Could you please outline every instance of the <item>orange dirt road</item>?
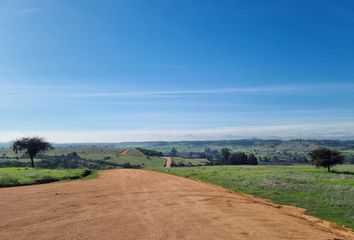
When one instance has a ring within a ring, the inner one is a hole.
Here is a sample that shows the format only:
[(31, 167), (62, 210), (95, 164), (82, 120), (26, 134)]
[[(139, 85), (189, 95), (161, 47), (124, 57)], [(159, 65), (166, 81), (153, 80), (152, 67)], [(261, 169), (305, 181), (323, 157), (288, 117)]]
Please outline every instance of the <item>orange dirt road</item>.
[(100, 173), (99, 178), (92, 180), (81, 180), (40, 185), (0, 189), (0, 240), (7, 240), (58, 240), (62, 239), (73, 240), (82, 239), (113, 240), (117, 239), (126, 240), (151, 239), (156, 240), (179, 239), (201, 240), (212, 239), (253, 240), (298, 239), (315, 240), (354, 239), (344, 230), (322, 226), (321, 222), (316, 223), (303, 218), (301, 214), (297, 216), (284, 208), (278, 208), (270, 204), (254, 198), (233, 193), (218, 187), (187, 179), (156, 172), (144, 170), (108, 170)]
[(172, 167), (172, 163), (173, 161), (171, 157), (163, 157), (164, 160), (165, 158), (165, 168), (171, 168)]

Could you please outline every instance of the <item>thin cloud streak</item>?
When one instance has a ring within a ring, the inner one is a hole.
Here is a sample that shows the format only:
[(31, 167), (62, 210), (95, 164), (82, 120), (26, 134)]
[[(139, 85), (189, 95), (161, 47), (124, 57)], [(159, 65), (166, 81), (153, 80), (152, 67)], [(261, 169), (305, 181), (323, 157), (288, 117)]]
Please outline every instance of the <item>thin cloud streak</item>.
[(194, 89), (166, 90), (143, 90), (129, 91), (120, 89), (116, 86), (89, 86), (83, 87), (66, 85), (68, 86), (34, 85), (0, 85), (0, 93), (5, 94), (18, 94), (22, 93), (24, 94), (37, 91), (48, 94), (48, 96), (54, 96), (58, 95), (67, 97), (78, 98), (108, 98), (131, 97), (149, 97), (158, 96), (163, 97), (184, 95), (227, 94), (263, 94), (276, 93), (283, 94), (281, 93), (302, 94), (315, 94), (332, 91), (350, 92), (354, 92), (354, 84), (342, 84), (337, 84), (305, 85), (285, 85), (257, 87), (231, 87), (207, 89)]
[(14, 2), (10, 1), (7, 1), (2, 9), (0, 9), (0, 17), (5, 17), (18, 16), (31, 14), (42, 11), (41, 10), (41, 9), (37, 7), (19, 8), (15, 7)]
[(286, 85), (275, 86), (253, 87), (234, 87), (214, 89), (177, 90), (144, 91), (126, 91), (128, 92), (120, 91), (100, 91), (81, 93), (75, 93), (68, 96), (74, 97), (78, 97), (87, 98), (91, 97), (95, 98), (114, 97), (127, 97), (150, 96), (160, 96), (183, 95), (192, 95), (215, 94), (243, 94), (284, 93), (315, 93), (331, 91), (337, 91), (350, 92), (354, 91), (354, 84), (324, 84), (315, 86), (309, 85), (304, 85), (300, 86), (294, 85), (284, 86)]
[(212, 89), (188, 90), (177, 90), (155, 91), (139, 91), (117, 92), (101, 92), (83, 93), (70, 95), (73, 97), (118, 97), (133, 96), (131, 97), (138, 96), (159, 96), (182, 95), (192, 95), (215, 94), (221, 94), (244, 93), (250, 93), (273, 92), (278, 92), (291, 91), (295, 89), (287, 87), (267, 87), (263, 88), (234, 88)]
[(219, 96), (223, 95), (227, 96), (238, 95), (267, 96), (267, 95), (278, 96), (321, 96), (335, 92), (345, 94), (349, 94), (354, 93), (354, 84), (339, 84), (303, 85), (279, 85), (259, 87), (233, 87), (201, 89), (153, 90), (132, 90), (122, 89), (115, 85), (88, 85), (84, 86), (70, 85), (50, 85), (46, 84), (22, 85), (0, 83), (0, 101), (7, 102), (9, 106), (19, 102), (26, 103), (40, 101), (44, 99), (59, 102), (73, 100), (73, 101), (80, 100), (97, 100), (97, 101), (121, 99), (160, 99), (188, 97), (209, 96)]
[(32, 7), (33, 8), (29, 8), (17, 10), (13, 10), (13, 13), (17, 15), (29, 14), (37, 12), (41, 11), (40, 10), (40, 8)]
[(191, 89), (169, 90), (145, 91), (104, 91), (84, 92), (79, 93), (75, 92), (67, 95), (68, 97), (89, 98), (98, 98), (141, 97), (157, 97), (180, 96), (190, 95), (231, 94), (259, 94), (280, 93), (278, 94), (286, 93), (290, 93), (299, 94), (304, 93), (323, 92), (332, 91), (334, 90), (346, 92), (350, 91), (354, 91), (354, 84), (334, 84), (328, 85), (325, 84), (313, 86), (309, 85), (298, 86), (294, 85), (284, 86), (286, 85), (275, 86), (253, 87), (231, 87), (208, 89)]

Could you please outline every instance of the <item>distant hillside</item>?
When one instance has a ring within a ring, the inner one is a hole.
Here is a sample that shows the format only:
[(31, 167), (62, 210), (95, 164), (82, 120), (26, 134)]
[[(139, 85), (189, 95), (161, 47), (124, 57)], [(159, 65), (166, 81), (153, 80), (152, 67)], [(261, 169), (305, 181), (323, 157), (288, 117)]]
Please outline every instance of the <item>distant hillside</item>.
[[(196, 151), (202, 151), (204, 148), (209, 147), (221, 148), (227, 146), (231, 148), (239, 148), (261, 147), (277, 148), (283, 150), (292, 150), (310, 148), (321, 146), (337, 148), (347, 150), (354, 150), (354, 140), (281, 140), (273, 139), (275, 140), (252, 139), (245, 139), (241, 140), (229, 140), (207, 141), (162, 141), (140, 142), (105, 143), (69, 143), (55, 144), (56, 147), (96, 147), (123, 148), (148, 147), (157, 150), (164, 151), (174, 147), (180, 151), (185, 151), (189, 150)], [(0, 143), (0, 147), (9, 147), (11, 143)]]
[[(308, 152), (319, 147), (326, 147), (336, 149), (344, 153), (346, 162), (349, 163), (354, 163), (354, 141), (328, 140), (279, 140), (245, 139), (243, 140), (202, 141), (185, 141), (167, 142), (163, 141), (153, 142), (135, 142), (113, 143), (77, 143), (55, 144), (55, 147), (62, 153), (68, 153), (72, 151), (84, 151), (88, 152), (93, 151), (95, 152), (100, 151), (105, 152), (109, 149), (143, 148), (161, 152), (166, 154), (170, 153), (173, 148), (177, 150), (180, 156), (189, 156), (189, 158), (197, 158), (200, 153), (204, 153), (206, 149), (217, 150), (226, 147), (234, 151), (240, 151), (254, 154), (260, 159), (261, 163), (268, 164), (309, 163)], [(1, 143), (0, 147), (5, 148), (11, 146), (7, 143)]]
[(285, 150), (291, 150), (289, 151), (311, 149), (321, 146), (336, 148), (346, 150), (354, 150), (354, 140), (344, 140), (346, 141), (338, 140), (279, 140), (275, 139), (273, 140), (251, 139), (245, 139), (243, 140), (230, 140), (208, 141), (172, 141), (136, 142), (108, 143), (80, 143), (56, 144), (57, 147), (82, 146), (109, 147), (124, 148), (145, 147), (156, 150), (163, 151), (167, 151), (174, 147), (179, 151), (203, 151), (206, 147), (220, 149), (218, 148), (228, 147), (232, 149), (257, 147), (274, 148), (280, 151)]
[(0, 141), (0, 148), (3, 147), (9, 147), (10, 145), (10, 143), (1, 143)]
[(69, 147), (82, 146), (114, 148), (145, 148), (158, 151), (165, 153), (169, 153), (174, 148), (180, 153), (184, 153), (184, 155), (188, 155), (188, 153), (202, 153), (207, 148), (214, 150), (219, 150), (222, 148), (226, 147), (234, 151), (241, 151), (255, 154), (263, 164), (277, 164), (300, 163), (309, 163), (309, 158), (308, 153), (312, 150), (321, 147), (333, 148), (343, 152), (347, 163), (354, 163), (354, 140), (281, 140), (276, 139), (272, 140), (252, 139), (245, 139), (241, 140), (232, 140), (210, 141), (184, 141), (168, 142), (164, 141), (150, 142), (135, 142), (113, 143), (104, 143), (96, 144), (92, 143), (88, 144), (72, 144), (58, 145), (58, 147), (62, 146)]

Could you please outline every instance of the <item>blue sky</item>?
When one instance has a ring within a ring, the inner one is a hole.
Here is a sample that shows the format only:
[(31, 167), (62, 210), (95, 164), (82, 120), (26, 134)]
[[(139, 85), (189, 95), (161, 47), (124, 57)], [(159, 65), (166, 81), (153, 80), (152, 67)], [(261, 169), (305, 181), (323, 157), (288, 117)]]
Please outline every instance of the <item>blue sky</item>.
[(350, 0), (334, 1), (327, 0), (297, 1), (173, 0), (166, 1), (124, 0), (49, 1), (45, 0), (0, 0), (0, 141), (8, 141), (23, 135), (43, 135), (55, 142), (98, 142), (170, 140), (232, 139), (253, 137), (266, 138), (323, 138), (354, 139), (354, 3)]

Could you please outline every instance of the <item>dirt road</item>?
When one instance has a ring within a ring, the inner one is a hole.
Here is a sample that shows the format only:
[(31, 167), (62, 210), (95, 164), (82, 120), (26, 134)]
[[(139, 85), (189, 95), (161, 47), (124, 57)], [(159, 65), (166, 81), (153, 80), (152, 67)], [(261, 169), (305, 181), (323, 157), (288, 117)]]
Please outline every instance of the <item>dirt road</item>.
[(122, 156), (127, 156), (130, 150), (131, 149), (125, 149), (119, 154)]
[(165, 161), (165, 168), (171, 168), (172, 167), (172, 163), (173, 161), (171, 157), (164, 157)]
[(333, 239), (354, 239), (349, 237), (345, 238), (339, 232), (346, 234), (342, 229), (335, 233), (336, 229), (326, 227), (304, 219), (302, 215), (295, 216), (284, 208), (278, 208), (249, 197), (229, 192), (223, 189), (199, 182), (156, 172), (141, 170), (113, 170), (102, 172), (98, 178), (93, 180), (82, 180), (31, 186), (0, 189), (0, 240), (30, 239), (41, 240), (77, 239), (122, 240), (152, 239), (156, 240), (177, 239), (185, 239), (196, 240), (203, 239), (264, 240), (287, 239), (319, 239), (324, 240)]

